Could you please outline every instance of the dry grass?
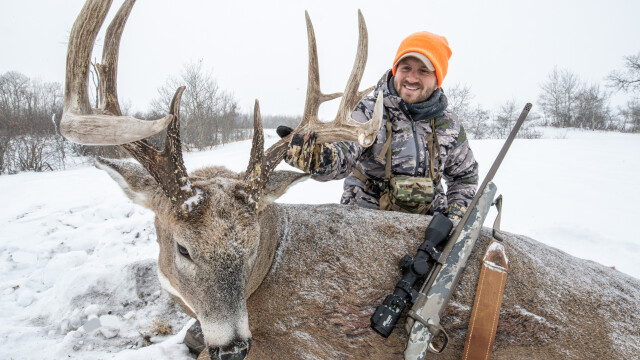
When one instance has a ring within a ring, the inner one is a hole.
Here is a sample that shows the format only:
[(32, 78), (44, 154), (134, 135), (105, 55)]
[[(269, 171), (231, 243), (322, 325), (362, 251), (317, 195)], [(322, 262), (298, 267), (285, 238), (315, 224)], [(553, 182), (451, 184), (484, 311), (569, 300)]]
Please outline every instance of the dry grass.
[(168, 335), (172, 334), (173, 330), (173, 329), (172, 325), (168, 323), (161, 319), (155, 319), (152, 325), (151, 332), (158, 335)]

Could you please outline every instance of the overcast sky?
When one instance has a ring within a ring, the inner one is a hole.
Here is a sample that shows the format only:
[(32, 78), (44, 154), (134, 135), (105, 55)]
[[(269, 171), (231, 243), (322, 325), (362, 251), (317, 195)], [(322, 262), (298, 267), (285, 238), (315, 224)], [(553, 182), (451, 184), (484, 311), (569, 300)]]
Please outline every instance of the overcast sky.
[[(375, 84), (386, 69), (390, 68), (398, 45), (403, 38), (416, 31), (426, 30), (447, 36), (453, 52), (443, 88), (458, 83), (468, 84), (476, 96), (475, 101), (492, 110), (506, 100), (514, 99), (519, 103), (536, 102), (540, 85), (554, 68), (569, 69), (585, 81), (604, 84), (603, 79), (611, 70), (623, 68), (623, 56), (640, 53), (640, 0), (551, 0), (415, 1), (283, 0), (279, 1), (237, 0), (214, 1), (186, 0), (138, 0), (127, 23), (121, 44), (119, 72), (119, 94), (121, 102), (130, 102), (133, 109), (145, 110), (169, 75), (178, 75), (186, 62), (201, 60), (222, 88), (232, 92), (245, 113), (252, 110), (254, 99), (259, 98), (263, 114), (301, 114), (304, 107), (307, 72), (307, 46), (304, 11), (308, 10), (314, 25), (318, 43), (321, 86), (325, 94), (343, 90), (352, 67), (357, 43), (357, 8), (362, 9), (369, 31), (369, 57), (361, 88)], [(63, 83), (68, 34), (84, 0), (0, 0), (0, 74), (14, 69), (32, 78)], [(321, 107), (321, 117), (332, 118), (337, 104)], [(122, 3), (115, 0), (108, 20)], [(96, 57), (101, 58), (101, 43), (93, 50)]]

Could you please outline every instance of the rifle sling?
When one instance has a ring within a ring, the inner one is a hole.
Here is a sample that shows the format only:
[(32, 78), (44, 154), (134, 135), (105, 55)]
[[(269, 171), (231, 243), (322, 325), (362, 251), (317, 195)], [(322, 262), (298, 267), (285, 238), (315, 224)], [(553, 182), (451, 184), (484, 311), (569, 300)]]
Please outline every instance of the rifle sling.
[(493, 230), (494, 237), (490, 243), (484, 255), (469, 325), (462, 360), (485, 360), (490, 359), (494, 343), (507, 275), (509, 271), (509, 264), (499, 227), (500, 223), (502, 203), (502, 197), (500, 194), (495, 203), (498, 211)]

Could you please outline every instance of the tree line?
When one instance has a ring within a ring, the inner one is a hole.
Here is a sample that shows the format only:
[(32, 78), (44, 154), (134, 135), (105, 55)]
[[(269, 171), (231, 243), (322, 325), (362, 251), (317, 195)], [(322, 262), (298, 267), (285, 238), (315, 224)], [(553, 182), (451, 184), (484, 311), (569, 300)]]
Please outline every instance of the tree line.
[[(117, 147), (100, 147), (84, 146), (70, 143), (60, 136), (56, 126), (56, 120), (61, 118), (63, 103), (63, 89), (60, 83), (34, 80), (14, 70), (0, 75), (0, 174), (14, 173), (22, 171), (44, 171), (64, 168), (71, 155), (121, 157), (127, 155)], [(605, 86), (584, 83), (575, 73), (565, 69), (554, 69), (540, 85), (540, 94), (537, 100), (538, 111), (531, 113), (518, 135), (522, 138), (541, 137), (535, 126), (570, 127), (597, 130), (640, 132), (640, 53), (624, 57), (623, 69), (612, 71), (605, 81)], [(251, 138), (253, 129), (253, 114), (240, 112), (237, 101), (230, 92), (221, 89), (211, 72), (205, 70), (200, 62), (185, 64), (179, 76), (169, 78), (158, 90), (158, 94), (146, 111), (131, 114), (127, 103), (123, 104), (122, 113), (141, 119), (158, 119), (165, 115), (175, 91), (179, 86), (186, 85), (181, 108), (181, 136), (185, 150), (200, 150), (221, 144)], [(470, 86), (461, 83), (445, 89), (450, 108), (463, 119), (467, 133), (474, 139), (503, 138), (508, 134), (521, 110), (514, 100), (507, 100), (493, 112), (474, 102)], [(265, 128), (274, 128), (280, 125), (296, 126), (301, 120), (300, 116), (264, 115), (262, 119)], [(616, 109), (610, 107), (610, 97), (615, 91), (630, 95), (631, 100)], [(99, 79), (92, 70), (93, 75), (90, 90), (92, 98), (96, 98)], [(149, 139), (155, 145), (161, 148), (165, 135), (161, 133)]]
[[(15, 71), (10, 71), (0, 75), (0, 174), (11, 174), (23, 171), (38, 171), (55, 170), (64, 168), (69, 158), (68, 154), (79, 156), (125, 157), (126, 153), (117, 146), (87, 146), (70, 143), (59, 134), (56, 124), (61, 119), (63, 104), (63, 89), (61, 84), (37, 81)], [(217, 145), (250, 138), (253, 130), (253, 118), (246, 114), (240, 113), (237, 101), (230, 93), (221, 89), (212, 75), (204, 70), (201, 62), (186, 64), (178, 77), (170, 77), (158, 90), (158, 94), (146, 111), (130, 113), (130, 105), (125, 103), (121, 106), (123, 115), (130, 115), (143, 120), (157, 119), (165, 116), (174, 93), (179, 86), (186, 85), (186, 89), (182, 97), (180, 113), (181, 138), (185, 150), (200, 150)], [(99, 80), (92, 63), (90, 93), (93, 107), (96, 107)], [(159, 133), (148, 140), (159, 148), (163, 145), (165, 133)]]
[[(535, 126), (546, 126), (629, 132), (640, 132), (640, 52), (636, 55), (625, 56), (623, 70), (612, 71), (604, 80), (604, 88), (599, 84), (589, 84), (581, 80), (579, 76), (569, 70), (555, 68), (540, 85), (540, 93), (536, 102), (538, 110), (531, 113), (519, 133), (519, 137), (530, 138), (540, 137), (540, 133), (535, 130)], [(476, 139), (491, 138), (503, 138), (508, 134), (521, 110), (513, 100), (507, 100), (494, 111), (490, 111), (473, 102), (473, 95), (468, 85), (455, 84), (450, 88), (444, 90), (449, 100), (449, 107), (463, 119), (467, 133)], [(623, 93), (631, 97), (625, 105), (612, 109), (609, 101), (614, 93)]]

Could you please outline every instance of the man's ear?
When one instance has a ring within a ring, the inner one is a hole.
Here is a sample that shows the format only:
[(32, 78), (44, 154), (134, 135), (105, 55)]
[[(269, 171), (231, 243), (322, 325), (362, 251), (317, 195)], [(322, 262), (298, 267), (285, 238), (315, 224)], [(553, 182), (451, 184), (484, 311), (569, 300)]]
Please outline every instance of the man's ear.
[(267, 183), (259, 200), (258, 211), (260, 211), (269, 204), (273, 202), (286, 193), (289, 188), (294, 185), (309, 178), (309, 174), (299, 172), (287, 171), (274, 171), (271, 175)]
[(160, 191), (157, 183), (140, 164), (128, 161), (111, 159), (97, 158), (95, 162), (95, 166), (100, 169), (106, 171), (109, 176), (118, 184), (127, 196), (130, 199), (135, 203), (151, 209), (151, 200), (153, 195)]

